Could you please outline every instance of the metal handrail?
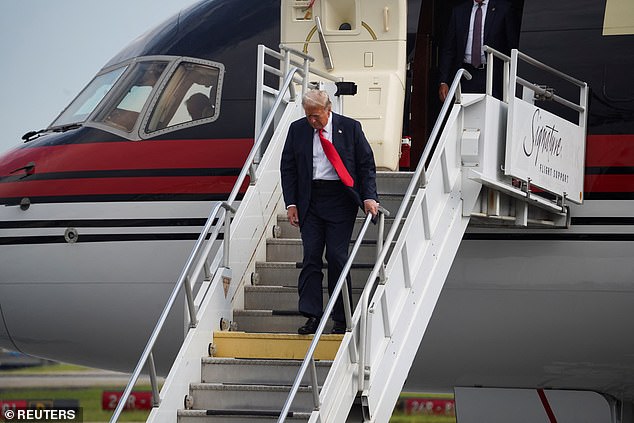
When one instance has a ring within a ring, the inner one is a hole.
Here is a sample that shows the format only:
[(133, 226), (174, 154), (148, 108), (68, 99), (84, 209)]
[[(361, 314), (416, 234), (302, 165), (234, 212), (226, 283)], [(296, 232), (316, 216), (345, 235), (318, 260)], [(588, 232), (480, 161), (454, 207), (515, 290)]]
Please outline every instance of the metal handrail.
[(497, 57), (503, 61), (503, 94), (502, 100), (507, 103), (509, 95), (508, 89), (510, 76), (509, 63), (511, 58), (504, 54), (484, 44), (483, 49), (487, 56), (486, 79), (486, 94), (492, 96), (493, 94), (493, 57)]
[[(545, 89), (545, 88), (530, 82), (516, 75), (516, 82), (522, 86), (530, 89), (538, 94), (546, 96), (550, 99), (578, 112), (582, 113), (586, 111), (586, 107), (572, 102)], [(586, 83), (562, 72), (531, 57), (524, 53), (517, 51), (517, 58), (537, 68), (550, 73), (557, 77), (577, 86), (582, 89), (588, 87)], [(508, 73), (508, 65), (512, 60), (512, 58), (488, 46), (484, 46), (484, 50), (488, 56), (488, 62), (489, 64), (493, 56), (503, 60), (505, 67), (504, 83), (505, 93), (508, 86), (509, 78)], [(492, 74), (492, 66), (487, 66), (487, 72)], [(491, 94), (487, 84), (487, 94)], [(507, 101), (506, 94), (504, 100)]]
[[(224, 266), (228, 267), (229, 255), (230, 213), (234, 214), (236, 210), (234, 203), (248, 173), (254, 177), (255, 173), (252, 168), (254, 159), (279, 108), (284, 98), (286, 91), (291, 89), (294, 76), (301, 71), (297, 66), (286, 66), (286, 76), (281, 85), (274, 104), (271, 109), (247, 158), (227, 200), (216, 205), (208, 216), (207, 221), (196, 242), (177, 281), (134, 370), (111, 418), (110, 423), (117, 421), (144, 367), (150, 358), (149, 371), (152, 376), (156, 374), (152, 352), (155, 344), (180, 291), (184, 286), (190, 319), (190, 329), (197, 326), (197, 316), (193, 299), (191, 284), (191, 280), (197, 280), (201, 272), (206, 266), (208, 256), (214, 243), (217, 239), (221, 228), (225, 227), (223, 258)], [(310, 58), (304, 57), (303, 81), (307, 81), (309, 70), (307, 63)], [(151, 378), (152, 389), (154, 393), (158, 392), (156, 377)], [(160, 399), (154, 398), (153, 402), (155, 406), (159, 404)], [(286, 50), (287, 64), (289, 55), (294, 51)], [(213, 225), (212, 235), (207, 239)], [(223, 224), (213, 224), (223, 220)], [(194, 272), (190, 275), (193, 266)]]
[[(427, 178), (425, 165), (433, 149), (446, 116), (452, 103), (449, 99), (455, 97), (455, 103), (461, 103), (460, 81), (464, 74), (467, 79), (471, 79), (471, 75), (464, 69), (460, 69), (456, 74), (429, 138), (418, 165), (405, 193), (403, 200), (395, 216), (390, 230), (385, 241), (385, 245), (390, 245), (394, 239), (400, 223), (403, 219), (409, 200), (417, 187), (422, 177), (422, 186), (427, 186)], [(360, 300), (358, 307), (361, 313), (359, 321), (360, 328), (359, 333), (358, 382), (359, 392), (363, 392), (365, 388), (365, 351), (367, 332), (368, 309), (369, 297), (383, 268), (388, 252), (388, 248), (383, 248), (368, 279)]]
[[(278, 419), (278, 423), (283, 422), (287, 416), (293, 401), (297, 393), (301, 381), (304, 376), (309, 365), (311, 366), (311, 382), (315, 409), (319, 409), (319, 388), (315, 370), (314, 355), (316, 349), (324, 330), (325, 326), (337, 300), (344, 287), (346, 288), (345, 292), (348, 293), (347, 276), (364, 238), (373, 216), (368, 213), (365, 218), (364, 223), (358, 235), (348, 259), (331, 294), (319, 324), (300, 368)], [(347, 331), (350, 331), (352, 320), (349, 297), (346, 293), (343, 297)], [(385, 215), (389, 216), (389, 212), (379, 205), (379, 228), (381, 233), (384, 222)], [(377, 239), (377, 243), (381, 244), (380, 239)]]
[(561, 71), (543, 63), (520, 51), (518, 51), (518, 58), (538, 68), (548, 71), (556, 76), (582, 88), (586, 86), (586, 83), (571, 76)]

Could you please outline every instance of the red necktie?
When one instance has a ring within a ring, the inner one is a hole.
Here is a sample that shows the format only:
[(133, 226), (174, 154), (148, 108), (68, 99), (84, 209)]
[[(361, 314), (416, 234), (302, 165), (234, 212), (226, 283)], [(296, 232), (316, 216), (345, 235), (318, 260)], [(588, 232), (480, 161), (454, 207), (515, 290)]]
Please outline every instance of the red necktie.
[(476, 0), (477, 5), (477, 9), (475, 13), (473, 28), (472, 49), (472, 59), (471, 57), (472, 67), (479, 68), (481, 64), (481, 53), (482, 43), (481, 39), (482, 23), (482, 0)]
[(345, 186), (353, 187), (354, 183), (353, 179), (345, 167), (340, 157), (333, 144), (324, 137), (322, 128), (318, 132), (322, 147), (326, 156), (334, 168), (339, 177)]

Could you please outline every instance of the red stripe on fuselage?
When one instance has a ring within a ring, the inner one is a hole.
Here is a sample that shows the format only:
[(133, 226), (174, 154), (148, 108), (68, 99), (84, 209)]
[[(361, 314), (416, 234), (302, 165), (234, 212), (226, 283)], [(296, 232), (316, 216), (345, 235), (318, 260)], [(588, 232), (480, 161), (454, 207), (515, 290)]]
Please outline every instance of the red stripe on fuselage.
[(634, 174), (630, 175), (586, 175), (585, 178), (584, 191), (590, 193), (595, 192), (616, 192), (623, 193), (634, 192)]
[[(0, 160), (0, 177), (10, 177), (0, 185), (0, 198), (49, 197), (94, 195), (159, 194), (225, 194), (231, 192), (237, 176), (218, 175), (182, 175), (170, 176), (169, 169), (210, 169), (212, 174), (214, 169), (235, 169), (235, 175), (239, 173), (253, 144), (253, 139), (217, 139), (213, 140), (173, 140), (163, 141), (155, 140), (91, 143), (22, 148), (11, 151)], [(15, 171), (30, 163), (35, 163), (31, 180), (24, 170)], [(157, 176), (135, 175), (133, 171), (144, 171), (157, 169)], [(128, 177), (122, 177), (115, 171), (130, 171)], [(99, 171), (114, 171), (112, 176), (105, 176)], [(45, 175), (45, 179), (35, 179), (39, 175)], [(89, 177), (91, 170), (98, 176)], [(246, 189), (247, 181), (241, 189)]]
[(586, 167), (634, 167), (634, 135), (588, 135), (586, 146)]
[[(253, 144), (253, 139), (217, 139), (213, 140), (152, 140), (91, 143), (19, 148), (6, 153), (0, 160), (0, 177), (8, 176), (15, 170), (35, 162), (35, 174), (65, 172), (121, 170), (241, 168)], [(114, 178), (67, 179), (35, 181), (24, 180), (0, 184), (0, 197), (7, 198), (55, 195), (169, 193), (221, 193), (231, 191), (235, 177), (219, 176), (170, 176)], [(591, 135), (587, 137), (586, 166), (603, 168), (634, 167), (634, 135)], [(601, 174), (586, 175), (584, 191), (590, 193), (634, 192), (634, 174)], [(24, 173), (17, 172), (12, 174), (19, 176)]]
[[(31, 197), (60, 196), (142, 194), (226, 194), (231, 191), (236, 181), (236, 177), (141, 177), (137, 178), (104, 178), (15, 182), (3, 184), (0, 188), (0, 197), (8, 198)], [(245, 190), (248, 184), (248, 177), (240, 189)]]
[(13, 171), (31, 162), (35, 162), (35, 173), (44, 173), (101, 170), (192, 168), (241, 168), (253, 144), (253, 139), (213, 139), (209, 140), (152, 140), (72, 144), (17, 149), (9, 152), (0, 161), (0, 176), (7, 176)]
[[(630, 173), (630, 169), (634, 167), (634, 135), (588, 135), (586, 146), (586, 168), (593, 168), (599, 173), (587, 174), (584, 181), (584, 192), (589, 193), (629, 193), (634, 192), (634, 174)], [(624, 168), (623, 173), (619, 172), (619, 168)]]

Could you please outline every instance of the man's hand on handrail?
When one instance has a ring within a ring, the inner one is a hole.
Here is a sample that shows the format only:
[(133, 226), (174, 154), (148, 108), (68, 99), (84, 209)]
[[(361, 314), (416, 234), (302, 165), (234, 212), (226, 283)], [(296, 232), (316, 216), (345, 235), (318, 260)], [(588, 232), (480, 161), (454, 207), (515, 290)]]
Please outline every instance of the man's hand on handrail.
[(379, 211), (379, 203), (373, 199), (368, 199), (364, 200), (364, 210), (366, 214), (370, 213), (375, 217), (376, 217)]

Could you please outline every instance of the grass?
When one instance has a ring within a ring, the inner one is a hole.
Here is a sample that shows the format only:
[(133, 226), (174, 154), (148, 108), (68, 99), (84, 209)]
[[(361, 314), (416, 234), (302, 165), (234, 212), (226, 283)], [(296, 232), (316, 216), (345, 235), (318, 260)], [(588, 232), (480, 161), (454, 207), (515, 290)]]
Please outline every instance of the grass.
[(7, 374), (11, 375), (18, 374), (47, 374), (52, 373), (73, 372), (88, 371), (92, 369), (81, 366), (69, 364), (59, 363), (54, 364), (47, 365), (41, 366), (35, 366), (12, 369), (3, 370), (1, 374)]

